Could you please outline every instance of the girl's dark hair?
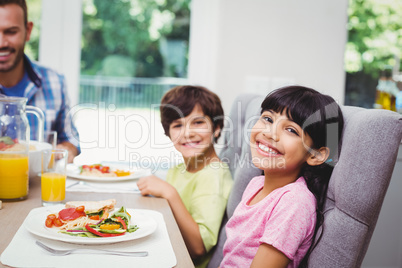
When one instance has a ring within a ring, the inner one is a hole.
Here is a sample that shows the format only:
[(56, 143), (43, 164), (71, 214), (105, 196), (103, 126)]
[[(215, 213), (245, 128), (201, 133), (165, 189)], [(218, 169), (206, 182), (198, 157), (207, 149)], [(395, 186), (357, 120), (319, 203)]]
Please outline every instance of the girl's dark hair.
[[(204, 114), (210, 118), (213, 124), (213, 132), (219, 127), (222, 131), (224, 123), (224, 113), (220, 99), (216, 94), (204, 87), (198, 86), (185, 85), (183, 86), (177, 86), (171, 89), (162, 97), (160, 109), (161, 118), (161, 122), (165, 132), (165, 135), (169, 136), (169, 127), (172, 122), (180, 118), (188, 116), (193, 111), (194, 107), (199, 104)], [(215, 143), (220, 136), (221, 131), (215, 139)]]
[(301, 126), (304, 132), (310, 136), (313, 142), (313, 146), (310, 150), (318, 149), (322, 147), (328, 147), (330, 151), (329, 157), (325, 163), (317, 166), (310, 166), (306, 163), (299, 174), (305, 178), (308, 188), (314, 195), (317, 201), (317, 208), (316, 213), (317, 217), (317, 221), (311, 246), (302, 261), (299, 267), (307, 267), (308, 259), (312, 251), (318, 243), (321, 238), (322, 232), (317, 240), (316, 237), (320, 226), (322, 226), (324, 217), (323, 213), (329, 181), (334, 166), (337, 162), (340, 153), (342, 132), (344, 123), (342, 113), (339, 106), (332, 97), (322, 94), (315, 90), (310, 88), (299, 86), (289, 86), (275, 90), (267, 96), (261, 105), (262, 110), (261, 113), (268, 110), (278, 113), (285, 112), (288, 117)]

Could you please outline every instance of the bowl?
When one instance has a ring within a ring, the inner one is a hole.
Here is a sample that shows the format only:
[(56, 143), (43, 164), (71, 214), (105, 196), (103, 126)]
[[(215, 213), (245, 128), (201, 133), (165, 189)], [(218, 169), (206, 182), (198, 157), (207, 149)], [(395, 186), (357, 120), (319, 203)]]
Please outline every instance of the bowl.
[(48, 143), (44, 142), (34, 141), (30, 141), (30, 146), (32, 145), (36, 148), (33, 150), (32, 148), (29, 152), (29, 178), (33, 178), (38, 175), (41, 171), (42, 153), (42, 151), (52, 149), (52, 145)]

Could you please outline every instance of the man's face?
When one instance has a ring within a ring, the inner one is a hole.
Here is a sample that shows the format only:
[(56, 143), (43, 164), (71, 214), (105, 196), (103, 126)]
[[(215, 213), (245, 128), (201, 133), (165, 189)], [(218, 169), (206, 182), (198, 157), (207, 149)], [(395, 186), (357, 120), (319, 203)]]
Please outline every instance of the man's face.
[(23, 11), (21, 7), (15, 4), (7, 4), (0, 7), (0, 71), (1, 73), (13, 71), (19, 64), (22, 64), (25, 42), (29, 41), (30, 36), (33, 24), (30, 22), (25, 26), (24, 19), (24, 15)]

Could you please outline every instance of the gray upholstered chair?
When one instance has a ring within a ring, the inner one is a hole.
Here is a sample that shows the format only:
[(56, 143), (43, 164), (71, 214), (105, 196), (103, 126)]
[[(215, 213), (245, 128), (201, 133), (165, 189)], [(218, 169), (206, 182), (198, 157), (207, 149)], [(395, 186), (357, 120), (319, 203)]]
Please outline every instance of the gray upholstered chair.
[[(342, 267), (360, 267), (366, 252), (379, 215), (380, 210), (391, 178), (402, 136), (402, 116), (394, 112), (383, 110), (376, 110), (345, 106), (342, 109), (345, 121), (341, 154), (338, 163), (335, 167), (329, 185), (325, 210), (324, 231), (320, 242), (311, 254), (309, 261), (309, 267), (325, 268)], [(228, 218), (230, 218), (241, 199), (242, 194), (250, 179), (261, 174), (260, 170), (246, 162), (251, 160), (250, 151), (248, 140), (249, 131), (260, 114), (260, 105), (264, 97), (256, 95), (245, 94), (238, 97), (235, 101), (230, 114), (230, 123), (228, 127), (232, 130), (224, 132), (224, 146), (220, 153), (221, 159), (228, 162), (234, 179), (234, 187), (229, 199), (218, 242), (208, 267), (218, 268), (222, 258), (222, 247), (227, 238), (224, 228)]]

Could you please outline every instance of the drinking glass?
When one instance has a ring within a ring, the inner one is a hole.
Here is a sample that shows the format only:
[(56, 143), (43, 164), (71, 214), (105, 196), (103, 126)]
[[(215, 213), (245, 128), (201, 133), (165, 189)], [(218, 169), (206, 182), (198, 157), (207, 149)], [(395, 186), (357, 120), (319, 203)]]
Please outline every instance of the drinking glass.
[(63, 149), (54, 149), (50, 150), (44, 150), (42, 154), (41, 188), (42, 205), (47, 206), (59, 204), (62, 204), (65, 199), (66, 168), (67, 164), (68, 154), (67, 150)]
[(57, 143), (57, 131), (50, 131), (46, 134), (45, 135), (45, 142), (49, 143), (50, 144), (51, 144), (53, 149), (56, 149)]

